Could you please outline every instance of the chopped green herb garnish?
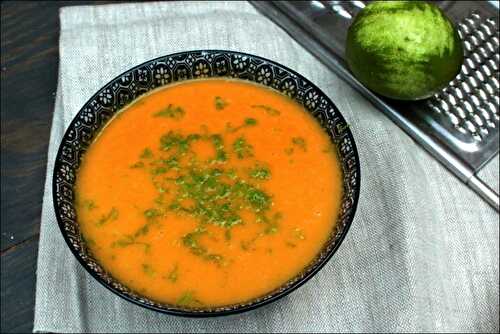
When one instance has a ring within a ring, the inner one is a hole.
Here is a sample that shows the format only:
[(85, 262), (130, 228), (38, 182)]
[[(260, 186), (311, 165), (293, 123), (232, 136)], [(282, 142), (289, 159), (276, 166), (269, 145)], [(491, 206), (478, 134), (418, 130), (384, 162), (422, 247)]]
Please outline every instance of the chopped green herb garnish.
[(228, 104), (228, 103), (219, 96), (216, 96), (215, 99), (215, 106), (216, 110), (221, 110), (225, 108)]
[(251, 170), (249, 174), (251, 178), (262, 180), (266, 180), (270, 178), (271, 177), (271, 173), (268, 167), (262, 166), (257, 166)]
[(253, 155), (253, 146), (248, 143), (244, 137), (239, 137), (234, 141), (233, 145), (233, 149), (239, 159), (241, 159), (254, 156)]
[(137, 162), (131, 165), (130, 168), (142, 168), (144, 167), (144, 163), (142, 161), (138, 161), (140, 162)]
[(264, 231), (264, 233), (269, 235), (270, 234), (276, 234), (278, 231), (278, 227), (277, 223), (273, 222), (271, 224), (270, 222)]
[(203, 228), (199, 228), (192, 232), (187, 234), (182, 237), (182, 241), (184, 246), (188, 247), (193, 254), (201, 257), (205, 260), (214, 262), (218, 264), (222, 262), (223, 258), (221, 255), (209, 253), (207, 249), (203, 246), (199, 244), (198, 239), (200, 236), (206, 233), (206, 230)]
[(183, 117), (185, 113), (184, 109), (178, 106), (174, 106), (170, 103), (166, 108), (158, 112), (153, 115), (155, 117), (163, 117), (175, 119), (177, 120)]
[(148, 159), (153, 157), (153, 153), (150, 148), (145, 148), (141, 154), (140, 157), (142, 159)]
[(268, 209), (270, 205), (270, 197), (264, 191), (254, 188), (248, 190), (246, 197), (248, 201), (251, 205), (257, 212)]
[(307, 151), (307, 147), (305, 139), (301, 137), (293, 137), (292, 139), (292, 143), (297, 146), (301, 148), (303, 151)]
[(262, 109), (266, 111), (266, 113), (272, 116), (276, 116), (280, 115), (280, 111), (271, 107), (267, 105), (252, 105), (251, 108)]
[(232, 127), (231, 123), (226, 123), (226, 131), (232, 133), (236, 132), (237, 131), (246, 127), (255, 126), (259, 123), (258, 122), (256, 119), (252, 118), (247, 118), (243, 121), (245, 122), (241, 125), (236, 127)]
[(153, 277), (155, 275), (155, 271), (153, 269), (151, 265), (147, 264), (142, 264), (142, 269), (144, 273), (150, 277)]
[(97, 221), (97, 225), (101, 226), (110, 221), (116, 220), (118, 217), (118, 211), (117, 209), (113, 207), (108, 214), (104, 215)]
[(175, 264), (174, 268), (170, 271), (167, 277), (167, 279), (173, 283), (175, 283), (177, 281), (178, 277), (178, 266), (179, 265)]
[(151, 219), (156, 217), (161, 216), (161, 212), (157, 209), (152, 208), (150, 209), (146, 209), (148, 210), (144, 211), (144, 215), (147, 219)]
[(96, 206), (94, 201), (92, 200), (86, 200), (84, 201), (83, 201), (82, 205), (86, 210), (90, 211), (98, 207)]
[(245, 125), (249, 126), (253, 126), (257, 125), (257, 120), (253, 118), (246, 118), (244, 122)]
[(216, 152), (215, 161), (219, 162), (223, 162), (227, 160), (227, 156), (225, 151), (224, 150), (224, 146), (222, 137), (218, 134), (210, 136), (212, 143), (214, 146)]
[(195, 298), (194, 293), (193, 291), (186, 291), (178, 298), (176, 304), (180, 305), (181, 306), (192, 306), (190, 307), (197, 306), (202, 306), (203, 304), (202, 302)]
[[(155, 200), (155, 206), (142, 212), (147, 222), (132, 234), (123, 237), (113, 243), (113, 247), (123, 247), (140, 244), (149, 250), (149, 245), (140, 242), (140, 238), (149, 233), (154, 224), (159, 224), (159, 218), (164, 216), (167, 211), (173, 214), (189, 216), (198, 222), (198, 228), (184, 235), (179, 242), (193, 254), (204, 260), (220, 265), (230, 264), (222, 255), (213, 253), (204, 243), (205, 238), (214, 238), (205, 227), (209, 224), (223, 228), (223, 237), (228, 241), (232, 239), (232, 226), (246, 223), (242, 217), (248, 214), (254, 215), (255, 221), (263, 223), (263, 228), (258, 237), (278, 232), (278, 222), (280, 214), (272, 211), (272, 196), (263, 188), (263, 183), (271, 177), (271, 171), (264, 163), (256, 162), (252, 169), (224, 168), (226, 160), (233, 159), (253, 158), (255, 148), (242, 136), (236, 138), (231, 146), (233, 155), (226, 152), (223, 135), (215, 133), (209, 133), (207, 128), (200, 134), (195, 133), (187, 134), (171, 131), (161, 136), (158, 154), (153, 154), (152, 150), (142, 152), (141, 159), (152, 159), (144, 163), (144, 170), (150, 174), (152, 182), (159, 194)], [(215, 156), (207, 160), (201, 160), (192, 145), (196, 141), (209, 142), (214, 148)], [(241, 127), (254, 126), (259, 122), (253, 118), (246, 118)], [(253, 218), (247, 218), (250, 223)]]

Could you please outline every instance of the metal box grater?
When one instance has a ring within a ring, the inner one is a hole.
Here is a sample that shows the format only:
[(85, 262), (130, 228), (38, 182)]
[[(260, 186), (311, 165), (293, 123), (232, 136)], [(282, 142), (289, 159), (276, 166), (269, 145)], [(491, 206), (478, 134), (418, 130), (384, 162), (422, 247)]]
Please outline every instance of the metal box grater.
[(451, 20), (455, 22), (464, 45), (465, 59), (461, 72), (445, 89), (429, 99), (409, 102), (387, 99), (372, 92), (363, 86), (350, 72), (344, 59), (344, 47), (348, 28), (354, 16), (366, 5), (367, 1), (250, 1), (258, 10), (280, 26), (317, 58), (358, 90), (391, 119), (493, 207), (499, 211), (499, 195), (476, 175), (499, 150), (499, 95), (500, 91), (499, 76), (499, 22), (498, 9), (490, 3), (482, 1), (435, 1)]

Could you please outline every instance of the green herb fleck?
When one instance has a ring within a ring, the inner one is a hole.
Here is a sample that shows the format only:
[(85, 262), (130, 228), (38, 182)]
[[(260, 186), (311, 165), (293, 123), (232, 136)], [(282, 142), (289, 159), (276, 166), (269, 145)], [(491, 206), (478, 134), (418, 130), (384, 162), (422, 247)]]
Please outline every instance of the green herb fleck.
[(180, 306), (191, 306), (189, 307), (197, 306), (201, 306), (204, 304), (196, 298), (193, 291), (186, 291), (178, 298), (176, 304)]
[(270, 178), (271, 177), (271, 173), (268, 167), (262, 166), (256, 166), (249, 173), (251, 178), (262, 180), (266, 180)]
[(230, 229), (226, 229), (224, 235), (225, 235), (225, 239), (228, 241), (232, 239), (232, 234)]
[(141, 154), (140, 157), (142, 159), (148, 159), (153, 157), (153, 153), (150, 148), (145, 148)]
[(287, 148), (284, 150), (285, 154), (289, 155), (293, 154), (294, 150), (293, 148)]
[(253, 126), (257, 125), (257, 120), (253, 118), (246, 118), (244, 122), (245, 125), (249, 126)]
[(301, 148), (303, 151), (307, 151), (307, 145), (305, 139), (301, 137), (293, 137), (292, 139), (292, 143), (297, 146)]
[(225, 108), (228, 104), (226, 101), (219, 96), (216, 96), (215, 99), (215, 106), (216, 110), (221, 110)]
[(131, 165), (130, 168), (142, 168), (144, 167), (144, 163), (142, 161), (138, 161), (140, 162), (137, 162)]
[(175, 264), (174, 268), (170, 271), (167, 277), (167, 279), (173, 283), (175, 283), (177, 281), (178, 277), (178, 266), (179, 265)]
[(241, 159), (254, 156), (253, 155), (253, 146), (248, 143), (244, 137), (239, 137), (234, 141), (233, 145), (233, 149), (239, 159)]
[(232, 133), (237, 132), (237, 131), (246, 127), (255, 126), (259, 123), (258, 122), (256, 119), (252, 118), (245, 118), (244, 123), (241, 125), (236, 127), (232, 127), (231, 123), (226, 123), (226, 132)]
[(163, 117), (175, 119), (177, 120), (183, 117), (185, 113), (184, 109), (178, 106), (174, 106), (170, 103), (166, 108), (158, 112), (153, 115), (155, 117)]
[(203, 234), (207, 233), (206, 229), (202, 228), (197, 228), (195, 231), (187, 234), (182, 237), (182, 241), (184, 246), (189, 248), (191, 252), (195, 255), (199, 256), (208, 261), (212, 261), (220, 265), (223, 260), (223, 256), (216, 254), (210, 254), (207, 249), (203, 246), (199, 244), (198, 238)]
[(262, 109), (266, 111), (266, 113), (272, 116), (276, 116), (280, 115), (280, 111), (271, 107), (267, 105), (252, 105), (251, 108), (260, 109)]
[(144, 211), (144, 215), (147, 219), (151, 219), (156, 217), (161, 216), (161, 212), (157, 209), (153, 208), (151, 208)]
[(152, 277), (155, 275), (155, 271), (153, 269), (151, 265), (147, 264), (142, 264), (142, 270), (147, 276)]
[(118, 217), (118, 211), (117, 209), (113, 207), (108, 214), (104, 215), (97, 221), (97, 225), (100, 226), (101, 226), (110, 221), (116, 220)]
[(97, 208), (94, 201), (92, 200), (86, 200), (84, 201), (83, 201), (82, 205), (86, 210), (90, 211), (96, 208)]
[(286, 244), (288, 247), (295, 248), (297, 245), (295, 243), (289, 242), (287, 240)]
[(215, 134), (211, 136), (210, 137), (211, 140), (216, 152), (215, 161), (218, 162), (223, 162), (227, 160), (227, 156), (225, 151), (224, 150), (224, 145), (223, 140), (221, 136), (217, 134)]
[(278, 231), (278, 227), (277, 223), (273, 222), (272, 222), (267, 225), (265, 231), (264, 229), (264, 233), (268, 235), (272, 234), (276, 234)]

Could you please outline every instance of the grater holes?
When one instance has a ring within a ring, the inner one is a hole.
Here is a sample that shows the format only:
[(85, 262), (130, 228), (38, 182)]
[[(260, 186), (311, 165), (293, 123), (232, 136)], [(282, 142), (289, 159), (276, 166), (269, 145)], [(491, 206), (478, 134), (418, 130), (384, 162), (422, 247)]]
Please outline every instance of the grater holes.
[(498, 95), (494, 95), (493, 97), (494, 103), (497, 107), (497, 111), (500, 104), (500, 97)]
[(465, 128), (461, 126), (457, 126), (456, 129), (463, 134), (468, 134), (468, 132)]
[(470, 58), (465, 58), (464, 60), (464, 64), (467, 68), (472, 69), (476, 69), (476, 63)]
[(479, 87), (478, 86), (478, 84), (475, 78), (471, 76), (471, 77), (468, 78), (468, 80), (471, 86), (475, 88)]
[(466, 40), (463, 40), (463, 45), (466, 51), (471, 52), (474, 48), (470, 42)]
[(487, 24), (493, 28), (494, 29), (496, 28), (496, 24), (495, 19), (490, 17), (491, 18), (487, 18), (486, 20), (486, 24)]
[(463, 100), (462, 103), (462, 105), (469, 114), (472, 114), (474, 111), (474, 109), (470, 102), (466, 100)]
[(498, 114), (498, 108), (491, 102), (486, 102), (487, 108), (491, 114), (496, 115), (494, 114)]
[(495, 87), (493, 88), (499, 89), (500, 87), (498, 79), (492, 76), (492, 77), (489, 78), (489, 83), (490, 83)]
[(491, 40), (494, 45), (494, 46), (498, 47), (500, 43), (499, 44), (499, 40), (498, 36), (493, 36), (491, 39)]
[(452, 106), (455, 106), (457, 103), (456, 99), (453, 95), (449, 94), (448, 94), (444, 96), (442, 96), (442, 98), (447, 100)]
[(484, 74), (486, 77), (490, 77), (492, 74), (492, 73), (488, 65), (485, 64), (481, 66), (481, 70)]
[(494, 31), (491, 27), (484, 23), (481, 23), (479, 26), (480, 31), (484, 34), (489, 37), (490, 36), (494, 35)]
[(472, 10), (470, 16), (474, 19), (479, 20), (481, 18), (478, 11), (476, 10)]
[(463, 108), (460, 106), (455, 106), (455, 108), (453, 110), (455, 115), (462, 119), (465, 119), (467, 115)]
[(480, 116), (477, 114), (473, 115), (472, 118), (473, 121), (477, 126), (480, 130), (484, 125), (484, 123)]
[(491, 56), (489, 55), (493, 52), (491, 52), (488, 50), (483, 46), (479, 46), (476, 52), (477, 52), (481, 55), (483, 59), (487, 59)]
[(477, 132), (477, 130), (475, 126), (470, 120), (466, 120), (464, 123), (466, 129), (472, 134)]
[(458, 127), (460, 123), (460, 121), (458, 117), (452, 113), (447, 113), (448, 116), (452, 124), (456, 127)]
[(480, 142), (483, 140), (482, 136), (477, 132), (473, 133), (472, 132), (472, 136), (475, 141)]
[(474, 62), (478, 65), (482, 64), (483, 60), (481, 55), (475, 52), (470, 55), (470, 56)]
[(469, 38), (469, 39), (475, 47), (479, 46), (480, 44), (480, 42), (478, 38), (474, 35), (470, 35)]
[[(468, 17), (464, 19), (465, 24), (469, 27), (472, 28), (476, 28), (477, 24), (477, 21), (472, 18)], [(471, 14), (474, 15), (476, 14)]]
[(460, 32), (462, 36), (459, 37), (463, 38), (463, 35), (467, 35), (471, 32), (470, 31), (469, 27), (465, 24), (461, 22), (458, 25), (459, 30), (459, 34)]
[(486, 122), (487, 124), (490, 121), (491, 117), (489, 112), (483, 107), (478, 107), (479, 113)]
[(481, 127), (479, 131), (480, 131), (481, 135), (484, 137), (488, 135), (489, 133), (489, 131), (487, 127)]
[[(492, 86), (487, 82), (486, 81), (483, 85), (484, 89), (485, 88), (489, 95), (493, 95), (494, 94), (494, 90)], [(487, 100), (489, 99), (486, 97), (482, 99)], [(486, 92), (484, 95), (486, 96)]]
[(487, 41), (483, 44), (485, 45), (487, 50), (489, 53), (490, 54), (495, 53), (495, 47), (492, 42), (488, 41)]
[(485, 80), (485, 78), (482, 72), (478, 70), (479, 71), (475, 71), (473, 74), (477, 80), (481, 81), (479, 82), (484, 82)]
[(479, 88), (475, 91), (478, 95), (479, 93), (480, 98), (484, 101), (488, 101), (488, 97), (484, 90), (480, 88)]
[(485, 33), (484, 32), (480, 30), (476, 30), (475, 34), (476, 32), (476, 34), (482, 42), (486, 41), (487, 37)]
[(498, 66), (496, 62), (491, 59), (488, 59), (486, 63), (487, 63), (488, 66), (492, 69), (494, 70), (492, 71), (496, 71), (498, 70)]
[(479, 100), (477, 96), (473, 95), (470, 95), (469, 98), (475, 107), (477, 107), (481, 105), (481, 101)]
[(460, 86), (465, 93), (470, 94), (472, 90), (471, 89), (467, 82), (465, 81), (461, 81), (460, 84)]

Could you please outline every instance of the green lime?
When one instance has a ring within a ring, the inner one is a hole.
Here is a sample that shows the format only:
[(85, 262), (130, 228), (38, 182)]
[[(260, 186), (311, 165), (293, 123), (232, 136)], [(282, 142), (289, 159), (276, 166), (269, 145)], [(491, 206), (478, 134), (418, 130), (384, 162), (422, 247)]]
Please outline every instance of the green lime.
[(463, 60), (463, 50), (460, 38), (452, 23), (437, 6), (422, 1), (377, 1), (369, 4), (357, 15), (349, 29), (346, 46), (346, 59), (351, 70), (360, 82), (370, 89), (382, 95), (395, 99), (406, 100), (415, 100), (427, 98), (446, 86), (459, 73)]

